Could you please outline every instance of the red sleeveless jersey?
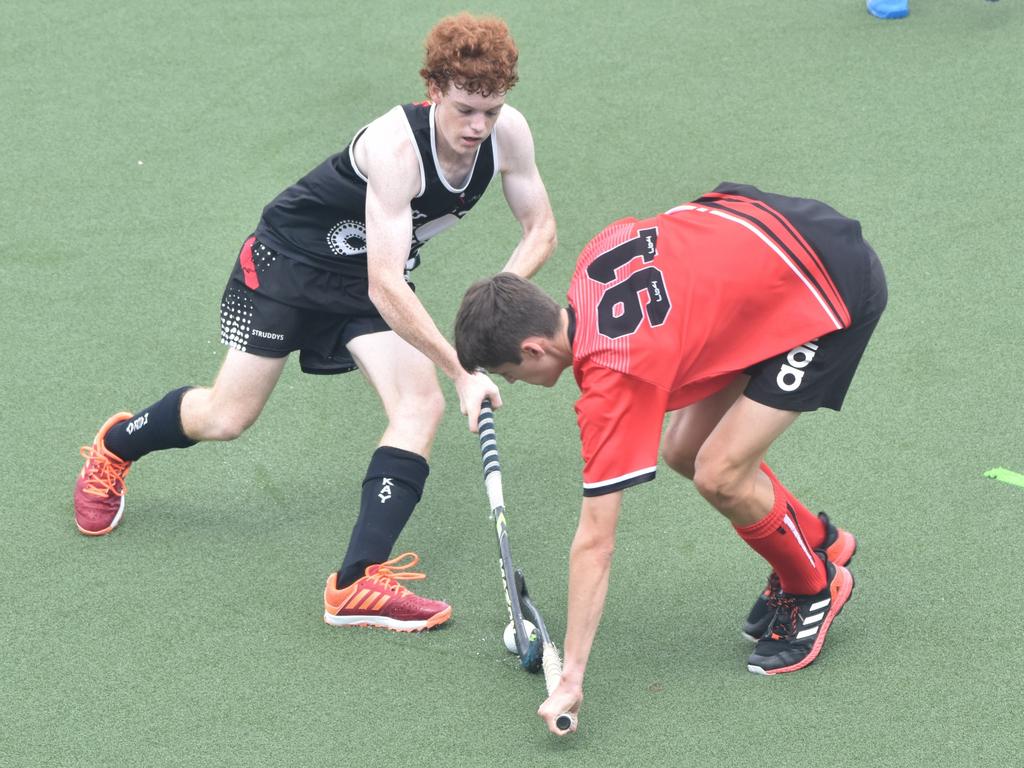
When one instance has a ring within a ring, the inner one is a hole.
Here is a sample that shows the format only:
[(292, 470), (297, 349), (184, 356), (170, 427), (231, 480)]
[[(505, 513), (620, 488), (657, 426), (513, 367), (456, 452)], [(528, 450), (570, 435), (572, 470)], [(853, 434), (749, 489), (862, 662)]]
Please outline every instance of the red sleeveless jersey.
[(626, 218), (611, 224), (587, 245), (581, 255), (567, 295), (577, 324), (573, 340), (574, 374), (582, 392), (576, 406), (583, 447), (585, 495), (599, 495), (653, 478), (664, 414), (709, 396), (750, 366), (850, 324), (850, 312), (817, 253), (784, 216), (760, 201), (733, 194), (713, 193), (649, 219)]

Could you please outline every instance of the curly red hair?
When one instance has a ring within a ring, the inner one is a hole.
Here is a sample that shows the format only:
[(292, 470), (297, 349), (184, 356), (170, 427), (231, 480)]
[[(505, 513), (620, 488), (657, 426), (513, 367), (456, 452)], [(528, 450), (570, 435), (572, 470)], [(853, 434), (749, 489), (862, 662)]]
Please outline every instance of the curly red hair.
[(518, 50), (504, 21), (495, 17), (476, 17), (464, 12), (443, 19), (429, 32), (425, 42), (425, 61), (420, 73), (428, 85), (433, 82), (445, 93), (452, 84), (471, 93), (477, 93), (485, 97), (508, 92), (518, 81), (517, 65)]

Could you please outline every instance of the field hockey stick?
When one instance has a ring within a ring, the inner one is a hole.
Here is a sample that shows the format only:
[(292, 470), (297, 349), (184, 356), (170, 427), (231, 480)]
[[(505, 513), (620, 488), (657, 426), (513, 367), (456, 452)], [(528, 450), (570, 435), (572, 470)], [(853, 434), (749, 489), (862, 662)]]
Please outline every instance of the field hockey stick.
[[(509, 541), (499, 457), (493, 411), (489, 399), (484, 399), (478, 421), (478, 429), (486, 490), (499, 545), (501, 575), (508, 614), (513, 625), (517, 649), (522, 667), (535, 672), (543, 668), (546, 688), (550, 695), (558, 685), (561, 675), (561, 662), (557, 649), (551, 640), (542, 617), (529, 596), (521, 570), (514, 568)], [(524, 607), (537, 629), (540, 638), (529, 638), (523, 624), (523, 611)], [(556, 719), (556, 727), (563, 731), (568, 730), (574, 720), (572, 713), (562, 713)]]
[(517, 652), (524, 668), (537, 667), (536, 661), (530, 655), (530, 640), (525, 630), (520, 602), (514, 586), (513, 577), (514, 570), (507, 529), (500, 464), (494, 427), (493, 413), (489, 400), (485, 400), (481, 409), (478, 425), (485, 485), (491, 510), (491, 519), (495, 523), (500, 557), (499, 562), (506, 605), (509, 617), (514, 627)]

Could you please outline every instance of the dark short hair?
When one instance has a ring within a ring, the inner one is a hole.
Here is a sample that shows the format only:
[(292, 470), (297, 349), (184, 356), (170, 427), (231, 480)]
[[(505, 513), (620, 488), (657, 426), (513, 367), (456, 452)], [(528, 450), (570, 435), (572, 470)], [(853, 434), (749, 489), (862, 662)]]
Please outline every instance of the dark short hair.
[(476, 282), (466, 292), (457, 314), (454, 331), (455, 345), (460, 363), (468, 372), (483, 368), (491, 370), (506, 363), (518, 364), (522, 362), (520, 344), (524, 339), (535, 336), (553, 339), (559, 327), (560, 307), (556, 302), (533, 283), (513, 273), (505, 272)]

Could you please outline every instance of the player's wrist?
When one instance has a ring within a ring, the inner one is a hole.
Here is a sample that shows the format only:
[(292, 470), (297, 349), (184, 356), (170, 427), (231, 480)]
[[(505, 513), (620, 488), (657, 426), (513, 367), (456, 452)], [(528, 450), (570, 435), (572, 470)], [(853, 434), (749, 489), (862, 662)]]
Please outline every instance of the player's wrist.
[(584, 676), (585, 668), (582, 666), (567, 658), (563, 664), (560, 681), (560, 687), (567, 692), (581, 692)]
[(448, 372), (449, 377), (451, 378), (456, 388), (459, 392), (463, 392), (470, 384), (474, 379), (476, 374), (465, 370), (458, 363), (453, 371)]

